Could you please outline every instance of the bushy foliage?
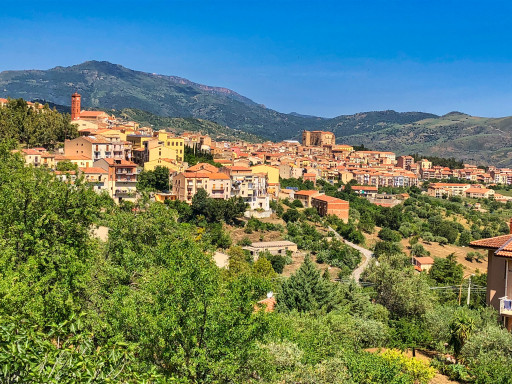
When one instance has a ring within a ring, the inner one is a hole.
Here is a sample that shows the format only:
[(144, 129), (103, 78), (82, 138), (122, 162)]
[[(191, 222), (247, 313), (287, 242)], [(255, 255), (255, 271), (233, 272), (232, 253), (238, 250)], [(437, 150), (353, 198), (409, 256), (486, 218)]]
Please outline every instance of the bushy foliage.
[(169, 191), (169, 168), (162, 166), (156, 166), (154, 170), (150, 171), (142, 171), (137, 177), (137, 189), (140, 190)]
[(296, 188), (299, 190), (314, 190), (315, 188), (314, 184), (312, 181), (308, 180), (304, 180), (301, 178), (295, 179), (297, 178), (292, 178), (286, 179), (280, 178), (279, 180), (281, 188), (286, 189), (287, 187), (291, 187)]
[(70, 115), (66, 114), (61, 114), (45, 105), (43, 109), (29, 107), (23, 99), (10, 99), (6, 105), (0, 108), (0, 140), (14, 140), (21, 143), (26, 144), (31, 147), (42, 146), (49, 149), (55, 148), (58, 143), (78, 136), (77, 126), (71, 123)]
[(392, 242), (399, 242), (402, 238), (402, 237), (400, 233), (401, 232), (395, 231), (387, 227), (383, 228), (379, 231), (378, 236), (381, 240)]

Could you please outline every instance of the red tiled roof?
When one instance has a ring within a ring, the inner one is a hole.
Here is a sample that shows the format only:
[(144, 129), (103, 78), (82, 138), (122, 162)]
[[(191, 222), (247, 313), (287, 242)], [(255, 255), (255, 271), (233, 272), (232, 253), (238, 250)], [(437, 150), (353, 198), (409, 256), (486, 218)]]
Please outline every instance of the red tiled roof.
[(31, 149), (22, 149), (22, 152), (27, 155), (41, 155), (41, 152), (37, 150)]
[(81, 111), (80, 113), (80, 117), (90, 116), (93, 117), (97, 117), (103, 115), (107, 115), (105, 112), (101, 111)]
[(313, 197), (313, 199), (323, 201), (330, 203), (336, 202), (337, 203), (341, 202), (349, 204), (348, 203), (348, 202), (344, 200), (337, 198), (325, 195), (319, 195), (321, 196), (317, 196)]
[(257, 309), (261, 308), (262, 305), (265, 306), (264, 312), (273, 312), (275, 308), (276, 304), (276, 300), (275, 297), (271, 297), (263, 300), (258, 301), (257, 304), (258, 304), (255, 309)]
[(239, 166), (235, 166), (229, 167), (229, 166), (225, 168), (227, 168), (233, 171), (251, 171), (251, 169), (247, 167)]
[(297, 191), (295, 192), (295, 196), (312, 196), (320, 193), (316, 190), (303, 190), (301, 191)]
[(107, 171), (99, 167), (85, 167), (83, 168), (79, 168), (80, 171), (84, 173), (108, 173)]
[(127, 166), (136, 167), (136, 164), (130, 161), (122, 159), (105, 158), (101, 160), (105, 160), (109, 165), (114, 166)]
[(470, 246), (475, 248), (479, 248), (494, 249), (498, 250), (503, 247), (505, 247), (500, 251), (512, 251), (512, 244), (510, 244), (512, 239), (512, 234), (506, 234), (508, 235), (503, 235), (491, 238), (477, 240), (470, 242)]
[(352, 186), (352, 190), (356, 190), (371, 191), (378, 191), (378, 187), (374, 186)]
[(55, 155), (55, 160), (88, 160), (92, 161), (92, 159), (84, 155)]
[(230, 180), (230, 177), (227, 175), (222, 173), (216, 172), (214, 173), (210, 173), (208, 177), (209, 179), (216, 180)]
[(194, 172), (199, 171), (218, 172), (218, 168), (210, 164), (206, 163), (199, 163), (195, 165), (188, 168), (187, 171)]
[(434, 259), (431, 257), (425, 256), (427, 257), (415, 257), (415, 260), (421, 264), (434, 264)]
[(482, 194), (486, 193), (491, 190), (490, 189), (482, 188), (469, 188), (464, 192), (469, 193), (482, 193)]
[(182, 174), (186, 177), (184, 178), (209, 178), (209, 177), (211, 173), (205, 172), (187, 172), (187, 171)]

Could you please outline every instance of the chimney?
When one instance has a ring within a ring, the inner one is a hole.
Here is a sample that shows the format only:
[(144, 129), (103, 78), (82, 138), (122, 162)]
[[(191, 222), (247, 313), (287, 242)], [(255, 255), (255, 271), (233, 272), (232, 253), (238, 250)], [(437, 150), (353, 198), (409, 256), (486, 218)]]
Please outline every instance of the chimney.
[(512, 217), (509, 222), (509, 233), (512, 234)]

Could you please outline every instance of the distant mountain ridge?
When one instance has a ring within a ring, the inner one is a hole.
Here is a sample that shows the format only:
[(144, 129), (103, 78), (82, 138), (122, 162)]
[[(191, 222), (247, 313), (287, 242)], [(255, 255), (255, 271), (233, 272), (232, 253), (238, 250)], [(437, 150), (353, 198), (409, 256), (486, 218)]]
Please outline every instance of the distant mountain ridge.
[[(288, 114), (269, 109), (230, 89), (199, 84), (177, 76), (168, 76), (131, 70), (120, 65), (102, 61), (89, 61), (69, 67), (57, 67), (47, 70), (5, 71), (0, 73), (0, 97), (23, 98), (27, 100), (44, 100), (59, 105), (70, 105), (70, 94), (76, 91), (82, 94), (82, 104), (84, 108), (139, 111), (134, 114), (140, 117), (146, 112), (157, 116), (150, 119), (163, 122), (172, 120), (158, 120), (158, 116), (165, 118), (194, 118), (211, 121), (229, 129), (222, 134), (241, 131), (275, 141), (286, 139), (299, 139), (302, 130), (329, 130), (336, 134), (337, 142), (355, 145), (360, 144), (379, 150), (390, 150), (399, 154), (420, 153), (449, 157), (454, 156), (462, 160), (486, 163), (496, 163), (502, 166), (512, 166), (512, 118), (497, 119), (474, 117), (458, 112), (451, 112), (443, 116), (421, 112), (374, 111), (328, 118), (305, 115), (295, 112)], [(197, 127), (206, 123), (192, 124)], [(210, 130), (215, 126), (207, 125)]]

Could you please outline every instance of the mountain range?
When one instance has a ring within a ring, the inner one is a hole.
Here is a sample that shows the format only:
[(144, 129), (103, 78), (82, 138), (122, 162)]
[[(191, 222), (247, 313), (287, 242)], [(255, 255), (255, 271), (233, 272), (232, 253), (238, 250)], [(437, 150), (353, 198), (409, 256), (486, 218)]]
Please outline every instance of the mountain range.
[[(295, 112), (287, 114), (270, 109), (226, 88), (202, 85), (177, 76), (168, 76), (131, 70), (122, 66), (103, 61), (88, 61), (81, 64), (67, 67), (57, 67), (47, 70), (0, 71), (0, 97), (23, 98), (27, 100), (44, 100), (57, 105), (70, 105), (70, 94), (76, 91), (82, 94), (82, 108), (114, 110), (136, 120), (191, 128), (206, 130), (211, 133), (224, 128), (219, 137), (225, 137), (233, 134), (245, 139), (258, 137), (275, 141), (286, 139), (298, 139), (302, 130), (329, 130), (336, 134), (337, 142), (356, 145), (361, 144), (379, 150), (390, 150), (400, 154), (416, 153), (458, 158), (466, 161), (503, 166), (512, 166), (512, 118), (486, 118), (470, 116), (459, 112), (453, 112), (443, 116), (421, 112), (374, 111), (328, 118), (305, 115)], [(213, 126), (205, 119), (218, 124)]]

